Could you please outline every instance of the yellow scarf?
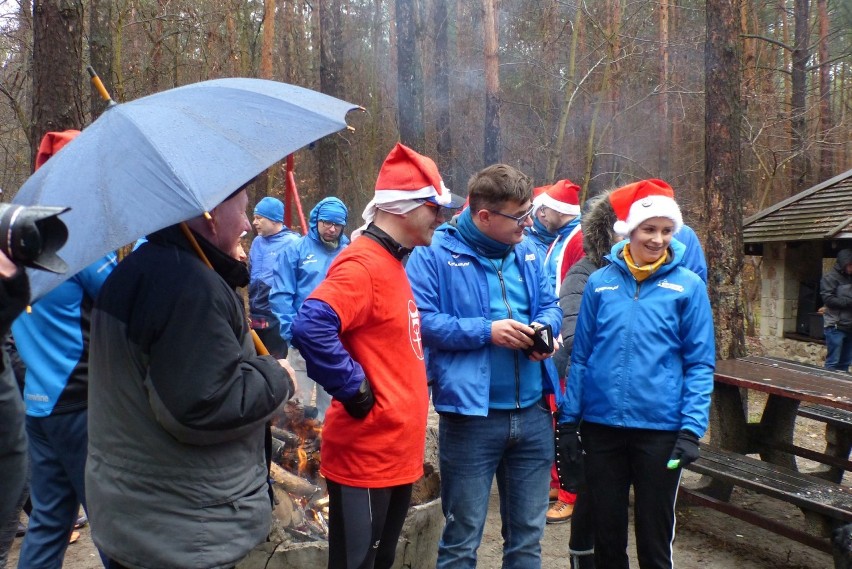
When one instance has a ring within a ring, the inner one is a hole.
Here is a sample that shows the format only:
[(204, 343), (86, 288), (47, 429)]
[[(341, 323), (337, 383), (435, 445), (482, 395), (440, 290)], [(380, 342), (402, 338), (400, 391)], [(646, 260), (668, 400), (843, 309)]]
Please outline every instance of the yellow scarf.
[(630, 245), (629, 243), (625, 245), (623, 251), (625, 261), (630, 271), (638, 282), (642, 282), (654, 273), (658, 269), (669, 260), (668, 250), (666, 250), (665, 254), (660, 256), (658, 260), (651, 264), (640, 266), (633, 260), (630, 251)]

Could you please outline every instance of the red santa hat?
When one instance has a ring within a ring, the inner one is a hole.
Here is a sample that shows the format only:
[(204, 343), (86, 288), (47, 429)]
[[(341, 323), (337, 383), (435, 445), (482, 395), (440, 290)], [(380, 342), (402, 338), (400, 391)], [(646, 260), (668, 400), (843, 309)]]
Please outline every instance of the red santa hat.
[(54, 155), (63, 147), (80, 134), (79, 130), (71, 129), (59, 132), (47, 132), (41, 140), (36, 157), (35, 164), (35, 170), (38, 170), (48, 159)]
[(533, 203), (534, 210), (536, 210), (540, 207), (541, 203), (542, 196), (550, 186), (541, 186), (533, 188), (532, 198), (533, 197), (532, 203)]
[(435, 162), (431, 159), (398, 142), (386, 158), (378, 174), (375, 189), (375, 195), (364, 210), (363, 216), (369, 223), (375, 216), (375, 211), (379, 209), (398, 214), (407, 213), (427, 200), (444, 207), (454, 208), (461, 207), (462, 199), (452, 195), (443, 182)]
[(580, 214), (581, 210), (579, 203), (579, 199), (580, 187), (567, 179), (563, 179), (558, 181), (547, 189), (538, 199), (539, 201), (538, 206), (545, 206), (558, 212), (563, 214), (576, 216)]
[(671, 219), (674, 223), (674, 232), (677, 233), (683, 225), (683, 220), (681, 212), (674, 199), (673, 189), (664, 181), (657, 179), (649, 179), (626, 185), (613, 191), (609, 195), (609, 200), (618, 219), (614, 224), (613, 228), (616, 233), (627, 238), (633, 230), (646, 220), (656, 217), (663, 217)]

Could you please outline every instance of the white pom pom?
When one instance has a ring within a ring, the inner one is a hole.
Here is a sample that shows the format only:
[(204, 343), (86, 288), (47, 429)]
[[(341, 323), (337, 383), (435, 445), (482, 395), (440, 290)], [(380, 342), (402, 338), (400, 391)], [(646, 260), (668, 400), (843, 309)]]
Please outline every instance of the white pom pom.
[(621, 220), (617, 220), (613, 225), (613, 229), (615, 233), (623, 237), (627, 237), (629, 234), (628, 225), (626, 221)]

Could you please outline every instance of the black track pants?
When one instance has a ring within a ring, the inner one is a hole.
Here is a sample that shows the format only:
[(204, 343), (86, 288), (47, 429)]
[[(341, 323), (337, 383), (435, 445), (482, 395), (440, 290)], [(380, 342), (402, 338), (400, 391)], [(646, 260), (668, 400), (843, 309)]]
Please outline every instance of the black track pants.
[(393, 564), (397, 544), (410, 502), (412, 488), (411, 484), (386, 488), (372, 489), (341, 485), (328, 480), (327, 484), (329, 495), (329, 569), (390, 569)]
[(598, 569), (627, 569), (629, 565), (627, 554), (629, 491), (633, 485), (635, 536), (640, 569), (671, 569), (675, 519), (675, 505), (681, 470), (668, 470), (666, 466), (677, 437), (677, 432), (612, 427), (585, 422), (582, 427), (582, 439), (585, 452), (586, 478), (593, 508), (595, 562)]

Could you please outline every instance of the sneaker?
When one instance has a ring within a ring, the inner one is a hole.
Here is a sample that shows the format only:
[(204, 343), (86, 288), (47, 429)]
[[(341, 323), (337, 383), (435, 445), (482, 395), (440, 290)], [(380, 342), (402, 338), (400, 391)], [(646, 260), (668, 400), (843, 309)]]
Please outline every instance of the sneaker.
[(88, 520), (87, 515), (83, 515), (77, 518), (76, 523), (75, 521), (74, 529), (80, 529), (88, 525)]
[(573, 513), (574, 505), (566, 503), (562, 501), (556, 501), (549, 509), (546, 514), (546, 524), (555, 524), (567, 522), (571, 519)]
[(16, 532), (15, 537), (22, 537), (26, 534), (27, 530), (27, 526), (26, 526), (19, 522), (17, 528)]
[(558, 488), (551, 488), (549, 491), (549, 502), (554, 502), (558, 500), (559, 490)]

